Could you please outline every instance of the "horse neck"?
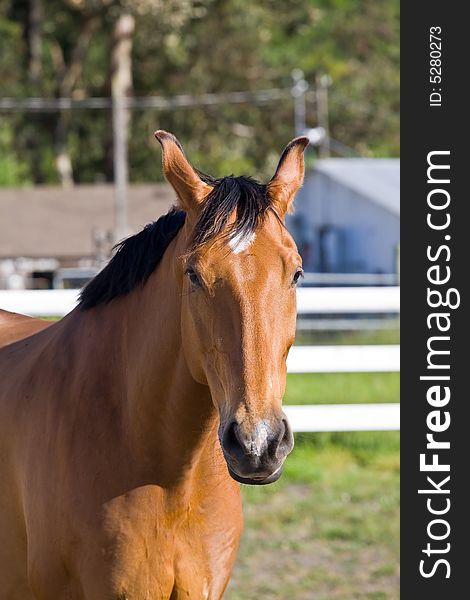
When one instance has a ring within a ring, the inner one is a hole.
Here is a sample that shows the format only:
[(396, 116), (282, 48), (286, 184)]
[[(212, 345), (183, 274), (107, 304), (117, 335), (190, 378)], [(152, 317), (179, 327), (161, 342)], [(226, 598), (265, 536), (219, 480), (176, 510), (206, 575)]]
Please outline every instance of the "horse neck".
[(106, 402), (112, 404), (111, 410), (119, 413), (127, 442), (142, 463), (148, 462), (151, 470), (153, 461), (164, 456), (171, 473), (179, 473), (196, 462), (208, 438), (217, 439), (218, 418), (211, 399), (208, 387), (198, 384), (191, 376), (184, 355), (181, 337), (181, 282), (177, 279), (175, 261), (180, 248), (179, 234), (166, 251), (159, 265), (144, 286), (108, 304), (81, 312), (81, 319), (88, 321), (84, 329), (97, 349), (91, 349), (88, 368), (96, 370), (96, 363), (102, 365), (96, 377), (103, 377), (108, 383)]
[(190, 373), (184, 354), (181, 336), (181, 307), (182, 281), (177, 279), (176, 259), (182, 250), (182, 231), (165, 252), (162, 261), (141, 292), (133, 294), (131, 313), (137, 315), (134, 321), (135, 327), (129, 328), (127, 349), (132, 356), (127, 356), (132, 366), (128, 372), (128, 400), (130, 427), (134, 429), (138, 445), (142, 442), (145, 450), (149, 450), (151, 455), (158, 450), (184, 457), (186, 461), (194, 460), (198, 449), (210, 434), (216, 435), (218, 418), (207, 387), (196, 382)]

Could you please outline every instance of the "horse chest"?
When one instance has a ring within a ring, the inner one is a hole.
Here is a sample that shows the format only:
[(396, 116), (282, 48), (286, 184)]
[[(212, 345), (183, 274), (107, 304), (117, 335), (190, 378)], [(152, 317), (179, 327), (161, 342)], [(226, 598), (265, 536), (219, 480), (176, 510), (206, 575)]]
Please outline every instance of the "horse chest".
[[(217, 494), (202, 499), (176, 502), (174, 498), (168, 498), (159, 489), (143, 488), (111, 501), (107, 506), (101, 533), (96, 531), (90, 533), (99, 537), (99, 557), (92, 553), (88, 562), (101, 573), (108, 572), (108, 582), (112, 585), (111, 597), (140, 600), (149, 599), (175, 600), (180, 598), (217, 599), (221, 597), (229, 577), (235, 557), (241, 531), (241, 511), (236, 497), (230, 497), (228, 504), (233, 504), (233, 510), (222, 518), (220, 499)], [(85, 548), (96, 548), (96, 543), (81, 545)]]

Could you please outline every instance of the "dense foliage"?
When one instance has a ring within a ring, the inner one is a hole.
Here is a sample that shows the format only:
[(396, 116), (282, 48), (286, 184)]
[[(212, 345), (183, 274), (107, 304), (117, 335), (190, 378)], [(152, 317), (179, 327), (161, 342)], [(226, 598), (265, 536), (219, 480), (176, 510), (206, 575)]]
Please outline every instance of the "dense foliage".
[[(1, 97), (65, 97), (82, 98), (110, 95), (111, 49), (114, 25), (120, 14), (131, 12), (135, 18), (132, 61), (133, 95), (138, 96), (255, 90), (291, 86), (291, 69), (301, 68), (312, 87), (318, 74), (330, 74), (329, 109), (331, 136), (363, 156), (397, 156), (399, 151), (399, 0), (261, 0), (255, 3), (248, 0), (46, 0), (0, 0), (0, 65)], [(140, 109), (132, 113), (129, 160), (132, 181), (154, 181), (162, 175), (157, 165), (158, 147), (151, 134), (157, 127), (172, 130), (182, 139), (193, 163), (216, 176), (230, 172), (256, 174), (263, 177), (272, 171), (278, 152), (293, 135), (293, 101), (288, 95), (283, 99), (260, 106), (244, 104), (166, 110)], [(56, 165), (57, 154), (65, 148), (70, 157), (76, 183), (112, 180), (112, 132), (110, 111), (85, 109), (68, 112), (12, 112), (0, 114), (0, 186), (59, 181)], [(316, 126), (316, 109), (313, 92), (307, 101), (307, 125)]]

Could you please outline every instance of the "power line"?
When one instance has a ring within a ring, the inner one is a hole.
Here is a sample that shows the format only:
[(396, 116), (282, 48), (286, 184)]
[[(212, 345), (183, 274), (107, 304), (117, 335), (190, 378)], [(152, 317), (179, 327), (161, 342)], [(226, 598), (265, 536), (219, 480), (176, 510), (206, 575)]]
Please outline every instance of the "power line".
[[(199, 94), (201, 95), (183, 94), (168, 96), (129, 97), (124, 99), (126, 109), (140, 109), (151, 108), (156, 109), (189, 108), (197, 106), (206, 106), (228, 104), (240, 104), (247, 103), (260, 105), (277, 100), (291, 98), (291, 88), (274, 88), (256, 91), (248, 91), (213, 93)], [(23, 99), (13, 98), (0, 98), (0, 112), (20, 112), (24, 111), (39, 112), (54, 112), (58, 110), (93, 109), (101, 110), (112, 108), (112, 99), (108, 97), (93, 97), (81, 99), (67, 98), (36, 98), (32, 97)]]

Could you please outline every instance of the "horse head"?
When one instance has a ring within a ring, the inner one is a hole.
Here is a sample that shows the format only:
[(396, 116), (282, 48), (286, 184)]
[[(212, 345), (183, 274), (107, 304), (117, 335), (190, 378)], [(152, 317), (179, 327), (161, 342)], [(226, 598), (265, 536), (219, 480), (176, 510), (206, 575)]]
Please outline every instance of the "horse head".
[(184, 249), (176, 266), (182, 289), (181, 331), (184, 354), (193, 379), (209, 387), (212, 399), (220, 417), (219, 437), (230, 475), (239, 482), (253, 484), (271, 483), (279, 478), (285, 458), (293, 449), (293, 433), (281, 405), (286, 383), (286, 358), (295, 336), (296, 322), (296, 285), (302, 273), (302, 263), (294, 241), (284, 225), (284, 219), (304, 178), (304, 151), (309, 139), (301, 136), (290, 142), (282, 154), (274, 176), (266, 185), (247, 177), (211, 178), (192, 167), (175, 137), (163, 130), (154, 134), (163, 147), (163, 165), (165, 176), (176, 192), (182, 209), (187, 213), (183, 231)]

